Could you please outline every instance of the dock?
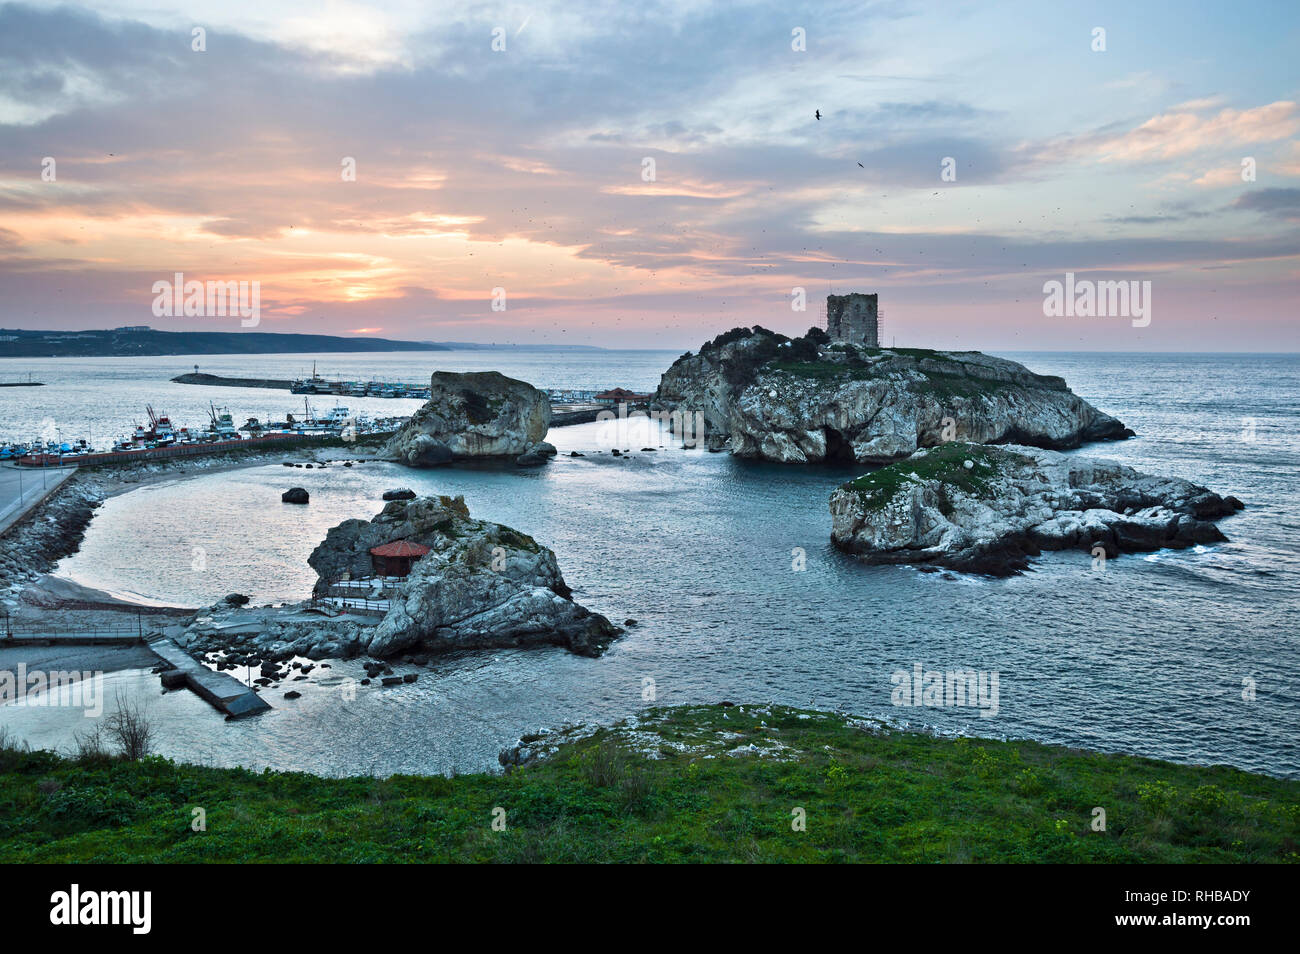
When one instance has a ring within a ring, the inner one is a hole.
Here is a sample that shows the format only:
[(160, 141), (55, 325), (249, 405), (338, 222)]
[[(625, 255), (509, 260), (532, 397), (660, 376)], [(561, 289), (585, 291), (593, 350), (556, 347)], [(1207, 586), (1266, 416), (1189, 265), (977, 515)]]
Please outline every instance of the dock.
[(254, 691), (227, 673), (213, 671), (200, 663), (179, 647), (169, 638), (160, 638), (149, 643), (149, 648), (160, 658), (184, 675), (187, 684), (192, 691), (232, 719), (258, 714), (273, 708)]
[(135, 462), (198, 457), (241, 451), (313, 448), (345, 447), (350, 445), (375, 443), (389, 439), (398, 432), (394, 431), (361, 431), (349, 439), (336, 432), (277, 434), (228, 440), (208, 441), (183, 444), (171, 444), (158, 447), (73, 455), (31, 454), (14, 460), (14, 466), (31, 470), (46, 467), (53, 473), (56, 465), (68, 468), (126, 464)]

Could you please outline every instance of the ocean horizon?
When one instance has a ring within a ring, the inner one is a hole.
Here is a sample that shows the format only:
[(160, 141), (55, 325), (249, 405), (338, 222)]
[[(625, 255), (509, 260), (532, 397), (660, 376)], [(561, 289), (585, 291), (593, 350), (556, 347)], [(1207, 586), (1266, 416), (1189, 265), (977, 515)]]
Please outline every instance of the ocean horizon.
[[(1131, 440), (1087, 445), (1072, 453), (1116, 460), (1151, 473), (1185, 477), (1245, 501), (1246, 510), (1220, 522), (1228, 542), (1187, 550), (1121, 556), (1099, 573), (1086, 553), (1045, 553), (1022, 575), (1003, 580), (862, 564), (829, 546), (826, 498), (833, 487), (869, 467), (794, 466), (744, 460), (678, 447), (660, 430), (628, 440), (634, 459), (615, 462), (596, 424), (551, 429), (560, 456), (543, 470), (465, 466), (418, 471), (387, 464), (292, 473), (313, 495), (310, 509), (285, 508), (278, 500), (288, 477), (276, 464), (164, 482), (110, 498), (94, 518), (79, 551), (61, 562), (55, 573), (90, 587), (176, 605), (203, 606), (239, 591), (260, 604), (304, 600), (315, 578), (305, 558), (334, 522), (378, 513), (384, 489), (407, 485), (422, 494), (463, 495), (474, 515), (514, 527), (552, 548), (582, 604), (613, 619), (639, 621), (598, 660), (547, 648), (487, 651), (436, 659), (401, 698), (366, 696), (342, 706), (327, 692), (213, 733), (210, 710), (187, 693), (156, 697), (156, 679), (141, 670), (111, 674), (111, 688), (149, 699), (158, 716), (160, 751), (177, 759), (335, 774), (482, 770), (519, 734), (564, 722), (626, 718), (642, 707), (642, 681), (653, 679), (658, 704), (760, 700), (832, 708), (944, 733), (1018, 737), (1187, 762), (1222, 763), (1282, 777), (1300, 777), (1300, 706), (1294, 666), (1294, 594), (1300, 585), (1300, 545), (1292, 503), (1300, 494), (1300, 452), (1292, 437), (1300, 423), (1300, 360), (1290, 356), (1040, 354), (1025, 361), (1033, 372), (1061, 375), (1077, 393), (1137, 431)], [(198, 411), (212, 401), (250, 412), (295, 402), (291, 394), (167, 384), (165, 379), (186, 369), (183, 359), (81, 359), (76, 367), (53, 369), (48, 387), (8, 395), (7, 421), (33, 421), (64, 407), (72, 420), (123, 421), (145, 403)], [(561, 361), (473, 353), (365, 358), (366, 368), (403, 380), (436, 361), (450, 370), (497, 370), (540, 386), (653, 386), (676, 353), (628, 350), (614, 363), (601, 353), (572, 354)], [(890, 703), (890, 674), (916, 665), (1000, 672), (1002, 699), (996, 720), (959, 709), (900, 710)], [(77, 719), (6, 705), (0, 723), (40, 744), (67, 745)], [(266, 375), (298, 366), (293, 355), (204, 364), (205, 371)], [(362, 359), (338, 361), (340, 375), (360, 374)], [(1258, 682), (1258, 701), (1241, 701), (1246, 677)], [(196, 546), (207, 555), (203, 573), (190, 569)], [(806, 553), (806, 570), (790, 570), (794, 550)], [(420, 403), (365, 399), (370, 408)], [(91, 399), (79, 398), (87, 375), (96, 382)], [(326, 730), (330, 746), (312, 744)]]

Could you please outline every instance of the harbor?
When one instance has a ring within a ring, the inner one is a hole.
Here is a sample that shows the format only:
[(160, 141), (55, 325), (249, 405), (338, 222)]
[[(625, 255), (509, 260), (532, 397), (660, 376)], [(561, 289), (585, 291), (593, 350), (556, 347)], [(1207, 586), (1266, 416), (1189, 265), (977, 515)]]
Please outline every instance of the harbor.
[[(27, 442), (11, 441), (0, 444), (0, 460), (24, 468), (45, 468), (90, 466), (219, 454), (244, 448), (298, 447), (336, 440), (351, 442), (361, 439), (374, 440), (390, 437), (409, 419), (409, 415), (371, 417), (337, 402), (327, 412), (319, 413), (305, 396), (301, 410), (287, 413), (274, 419), (249, 416), (239, 425), (229, 408), (220, 408), (209, 402), (207, 423), (200, 425), (179, 425), (165, 412), (146, 404), (147, 423), (138, 423), (107, 447), (97, 447), (84, 437), (64, 441), (60, 435)], [(555, 388), (546, 390), (552, 413), (551, 426), (560, 427), (595, 422), (602, 411), (616, 411), (620, 406), (645, 407), (653, 396), (617, 387), (610, 390)], [(206, 375), (207, 383), (255, 388), (287, 383), (273, 379), (232, 379)], [(181, 375), (174, 382), (193, 375)], [(427, 400), (429, 388), (422, 388)]]
[(265, 422), (249, 416), (242, 425), (236, 425), (231, 411), (210, 405), (208, 423), (205, 427), (175, 426), (165, 412), (156, 412), (151, 405), (146, 407), (148, 424), (138, 424), (130, 434), (115, 441), (109, 450), (96, 449), (86, 439), (7, 443), (0, 447), (0, 461), (11, 461), (16, 467), (45, 469), (127, 463), (218, 454), (236, 450), (319, 445), (332, 440), (350, 442), (362, 439), (383, 439), (395, 433), (407, 417), (398, 416), (373, 419), (337, 404), (326, 414), (319, 416), (305, 399), (302, 415), (286, 414), (283, 420)]

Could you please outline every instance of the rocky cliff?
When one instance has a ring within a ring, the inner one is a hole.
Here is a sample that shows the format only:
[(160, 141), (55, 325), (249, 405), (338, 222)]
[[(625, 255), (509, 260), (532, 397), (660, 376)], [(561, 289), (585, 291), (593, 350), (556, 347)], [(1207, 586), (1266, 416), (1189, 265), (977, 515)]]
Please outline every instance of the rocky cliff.
[(659, 406), (703, 414), (708, 445), (741, 456), (788, 462), (840, 462), (885, 463), (952, 439), (981, 443), (1017, 443), (1052, 449), (1074, 448), (1086, 441), (1120, 439), (1133, 435), (1120, 421), (1101, 412), (1069, 390), (1062, 378), (1035, 374), (1016, 362), (973, 352), (946, 352), (915, 349), (879, 349), (830, 343), (824, 332), (814, 330), (797, 340), (757, 328), (732, 330), (704, 346), (698, 355), (684, 354), (663, 375), (656, 396)]
[(347, 520), (331, 529), (307, 561), (318, 574), (318, 593), (346, 572), (354, 579), (372, 576), (370, 548), (404, 539), (428, 547), (430, 552), (414, 562), (409, 576), (385, 595), (390, 609), (376, 628), (362, 636), (365, 652), (380, 658), (417, 647), (425, 652), (544, 643), (561, 645), (580, 655), (598, 655), (620, 631), (605, 618), (574, 603), (551, 550), (509, 527), (471, 518), (462, 497), (426, 497), (389, 502), (373, 520)]
[(436, 372), (431, 375), (430, 398), (388, 443), (384, 452), (409, 466), (428, 467), (468, 458), (517, 457), (535, 449), (544, 439), (550, 424), (550, 404), (546, 394), (530, 385), (495, 372)]
[(832, 540), (836, 546), (869, 562), (928, 565), (1005, 576), (1028, 567), (1028, 558), (1044, 550), (1079, 549), (1114, 558), (1121, 553), (1185, 547), (1227, 539), (1212, 521), (1243, 507), (1237, 498), (1221, 496), (1183, 479), (1149, 476), (1123, 465), (1023, 446), (989, 447), (957, 442), (926, 450), (845, 484), (831, 494)]

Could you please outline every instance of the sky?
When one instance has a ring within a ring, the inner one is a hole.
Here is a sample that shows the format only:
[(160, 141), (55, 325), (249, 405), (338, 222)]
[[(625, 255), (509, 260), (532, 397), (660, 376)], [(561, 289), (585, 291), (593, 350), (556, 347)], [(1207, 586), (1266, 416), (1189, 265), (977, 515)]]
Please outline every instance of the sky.
[[(886, 341), (908, 346), (989, 350), (1300, 351), (1300, 5), (1293, 2), (937, 3), (489, 3), (200, 0), (166, 11), (152, 1), (0, 5), (0, 327), (74, 330), (146, 324), (165, 330), (241, 331), (241, 316), (158, 317), (157, 281), (257, 281), (261, 308), (256, 329), (411, 339), (689, 349), (733, 326), (758, 324), (792, 335), (819, 323), (826, 294), (879, 293)], [(1149, 289), (1149, 317), (1046, 315), (1044, 285), (1125, 280)]]

